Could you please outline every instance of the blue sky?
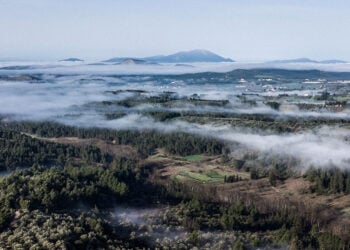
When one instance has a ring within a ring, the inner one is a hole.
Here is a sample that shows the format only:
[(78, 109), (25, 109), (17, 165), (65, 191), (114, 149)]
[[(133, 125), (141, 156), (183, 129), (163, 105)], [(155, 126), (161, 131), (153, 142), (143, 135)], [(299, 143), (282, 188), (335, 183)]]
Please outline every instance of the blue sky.
[(27, 59), (59, 59), (73, 56), (88, 59), (103, 59), (115, 56), (148, 56), (158, 54), (169, 54), (180, 50), (207, 49), (227, 57), (239, 60), (268, 60), (285, 58), (308, 57), (316, 59), (339, 59), (350, 60), (350, 1), (345, 0), (206, 0), (39, 0), (0, 0), (0, 58)]

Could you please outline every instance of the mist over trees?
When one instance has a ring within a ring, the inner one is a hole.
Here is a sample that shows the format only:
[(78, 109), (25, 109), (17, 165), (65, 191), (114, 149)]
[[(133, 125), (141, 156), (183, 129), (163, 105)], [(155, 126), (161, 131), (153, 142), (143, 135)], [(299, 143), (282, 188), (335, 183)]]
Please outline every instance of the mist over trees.
[[(79, 249), (146, 249), (192, 249), (252, 249), (268, 247), (298, 249), (349, 249), (349, 227), (346, 206), (350, 190), (349, 159), (349, 126), (348, 87), (344, 80), (347, 74), (316, 71), (258, 69), (254, 70), (237, 70), (225, 73), (204, 73), (180, 75), (119, 75), (114, 73), (78, 74), (51, 73), (1, 76), (0, 107), (0, 220), (0, 246), (6, 248), (52, 249), (56, 248)], [(39, 70), (35, 67), (15, 67), (3, 71)]]

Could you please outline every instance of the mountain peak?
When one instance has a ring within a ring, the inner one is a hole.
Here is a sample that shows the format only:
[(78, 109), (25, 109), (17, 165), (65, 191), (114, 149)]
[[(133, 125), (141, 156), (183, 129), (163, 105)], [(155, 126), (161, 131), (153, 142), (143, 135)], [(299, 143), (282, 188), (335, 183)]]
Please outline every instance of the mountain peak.
[(211, 55), (215, 53), (212, 52), (207, 50), (201, 49), (194, 49), (196, 50), (192, 50), (185, 52), (182, 53), (186, 53), (199, 54), (206, 55)]
[[(234, 62), (233, 60), (229, 58), (225, 58), (214, 53), (210, 51), (202, 49), (197, 49), (193, 50), (187, 51), (182, 51), (169, 55), (165, 55), (140, 58), (134, 58), (134, 60), (143, 60), (147, 62), (156, 63), (183, 63), (206, 62)], [(122, 60), (127, 58), (121, 58), (115, 57), (117, 58), (113, 58), (106, 61), (104, 62), (119, 62), (124, 61)]]
[(222, 57), (210, 51), (201, 49), (196, 49), (194, 50), (177, 52), (177, 53), (166, 56), (164, 56), (156, 58), (156, 59), (162, 61), (160, 62), (175, 63), (189, 63), (198, 62), (233, 62), (233, 60), (231, 59)]

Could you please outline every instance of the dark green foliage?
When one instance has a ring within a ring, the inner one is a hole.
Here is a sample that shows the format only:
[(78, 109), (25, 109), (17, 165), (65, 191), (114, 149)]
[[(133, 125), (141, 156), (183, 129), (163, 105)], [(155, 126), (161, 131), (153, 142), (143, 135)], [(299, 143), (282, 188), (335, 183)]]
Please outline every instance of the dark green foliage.
[(330, 99), (330, 93), (326, 91), (325, 91), (321, 93), (321, 95), (316, 97), (315, 99), (317, 100), (321, 100), (325, 101)]
[(345, 250), (350, 248), (349, 244), (337, 237), (329, 233), (322, 233), (317, 236), (318, 241), (318, 248), (322, 250)]
[(266, 104), (272, 108), (273, 109), (278, 110), (280, 106), (280, 103), (278, 102), (268, 102), (264, 103)]
[(89, 129), (72, 127), (59, 124), (46, 122), (44, 123), (36, 123), (27, 122), (23, 123), (13, 123), (6, 125), (17, 131), (23, 131), (31, 134), (35, 134), (42, 137), (68, 137), (91, 138), (96, 138), (105, 140), (114, 141), (118, 144), (134, 145), (138, 150), (141, 156), (146, 157), (149, 155), (153, 154), (156, 148), (164, 148), (169, 152), (173, 154), (183, 155), (202, 154), (221, 154), (225, 144), (213, 138), (198, 136), (180, 132), (166, 133), (160, 133), (152, 130), (142, 131), (123, 130), (119, 131), (107, 129), (93, 128)]
[(321, 194), (327, 194), (341, 193), (350, 194), (350, 171), (337, 168), (325, 169), (317, 169), (311, 168), (303, 175), (310, 181), (314, 183), (310, 188), (312, 192), (315, 192)]
[(243, 243), (240, 239), (238, 239), (234, 241), (233, 245), (233, 249), (238, 250), (242, 250), (246, 249)]
[(126, 115), (127, 114), (122, 112), (119, 112), (115, 113), (109, 113), (105, 114), (106, 119), (110, 120), (117, 119), (118, 119)]
[[(256, 234), (273, 232), (275, 236), (274, 242), (288, 243), (295, 249), (349, 249), (348, 242), (330, 233), (325, 233), (322, 226), (325, 220), (317, 220), (317, 226), (311, 223), (311, 209), (285, 202), (277, 204), (267, 204), (247, 194), (237, 192), (226, 196), (230, 199), (227, 203), (219, 201), (215, 192), (203, 185), (181, 183), (174, 180), (168, 180), (165, 186), (155, 186), (148, 182), (149, 173), (164, 166), (159, 163), (150, 163), (139, 158), (129, 159), (110, 156), (102, 155), (99, 149), (93, 146), (77, 147), (53, 143), (34, 138), (19, 132), (23, 131), (43, 137), (61, 137), (97, 138), (115, 143), (135, 146), (141, 156), (147, 157), (158, 148), (164, 148), (170, 153), (180, 155), (203, 154), (223, 154), (223, 161), (229, 163), (229, 153), (224, 144), (208, 137), (195, 136), (185, 133), (173, 133), (165, 134), (152, 131), (119, 131), (94, 128), (88, 129), (71, 127), (52, 123), (10, 123), (2, 126), (0, 134), (0, 162), (3, 169), (29, 166), (34, 163), (44, 164), (45, 168), (36, 166), (12, 174), (0, 180), (0, 229), (4, 231), (0, 236), (0, 242), (15, 246), (36, 246), (44, 248), (68, 248), (89, 249), (118, 247), (123, 248), (150, 247), (143, 242), (137, 242), (127, 235), (126, 239), (119, 234), (124, 231), (130, 232), (131, 228), (122, 228), (119, 232), (105, 220), (107, 208), (119, 203), (148, 205), (158, 203), (171, 205), (171, 220), (165, 220), (165, 225), (179, 225), (186, 228), (191, 246), (199, 245), (201, 241), (201, 231), (236, 231)], [(322, 193), (350, 193), (350, 173), (337, 169), (328, 170), (309, 170), (305, 176), (314, 183), (314, 191)], [(249, 167), (251, 179), (258, 179), (269, 175), (271, 184), (275, 185), (290, 176), (289, 165), (274, 161), (270, 161), (271, 170), (264, 169), (261, 165)], [(243, 249), (248, 246), (263, 246), (270, 243), (257, 238), (253, 243), (235, 237), (230, 244), (236, 249)], [(231, 163), (238, 168), (245, 168), (249, 157), (243, 161), (237, 160)], [(225, 182), (234, 182), (242, 180), (238, 175), (225, 176)], [(72, 167), (70, 161), (76, 158), (83, 160), (82, 167)], [(90, 211), (84, 214), (77, 206), (81, 203)], [(14, 220), (16, 211), (23, 214)], [(88, 166), (88, 162), (101, 163)], [(159, 118), (172, 119), (171, 115)], [(35, 235), (25, 232), (36, 231)], [(50, 236), (47, 231), (53, 232)]]
[(277, 178), (276, 171), (272, 169), (269, 171), (269, 181), (272, 186), (276, 186), (277, 182)]
[(78, 201), (90, 204), (96, 204), (103, 203), (110, 204), (110, 202), (123, 198), (127, 194), (128, 188), (126, 184), (117, 179), (118, 169), (106, 170), (102, 168), (90, 167), (78, 168), (68, 167), (63, 170), (55, 168), (47, 169), (35, 167), (17, 172), (16, 172), (0, 181), (0, 203), (2, 204), (1, 217), (2, 226), (13, 216), (15, 210), (22, 209), (30, 210), (37, 209), (59, 210), (76, 205)]
[(253, 180), (255, 180), (267, 177), (269, 173), (269, 171), (267, 169), (263, 168), (254, 167), (249, 169), (250, 174), (250, 178)]
[[(277, 230), (275, 236), (277, 241), (286, 242), (290, 242), (291, 249), (347, 249), (350, 247), (349, 243), (335, 235), (328, 233), (317, 232), (317, 229), (310, 224), (303, 214), (299, 214), (297, 211), (286, 213), (286, 211), (281, 211), (278, 213), (259, 213), (254, 205), (247, 206), (240, 202), (229, 205), (210, 203), (205, 203), (198, 200), (193, 200), (181, 204), (173, 209), (172, 213), (177, 215), (179, 220), (184, 226), (190, 230), (196, 230), (200, 229), (205, 230), (237, 230), (253, 232), (262, 232), (272, 230)], [(238, 239), (234, 242), (234, 246), (240, 249), (244, 249), (245, 244)], [(256, 242), (253, 244), (261, 244)]]
[(291, 173), (289, 173), (289, 170), (287, 165), (282, 163), (278, 163), (274, 165), (269, 171), (268, 178), (269, 176), (269, 181), (272, 186), (276, 186), (278, 180), (279, 181), (283, 181), (287, 179), (287, 178), (291, 176)]
[(66, 145), (49, 142), (33, 138), (27, 135), (17, 132), (5, 129), (0, 129), (0, 170), (12, 170), (18, 168), (30, 167), (34, 164), (48, 165), (46, 166), (55, 165), (64, 166), (69, 159), (76, 158), (81, 158), (85, 163), (102, 162), (103, 157), (99, 148), (93, 146), (77, 147), (70, 145)]
[(241, 177), (238, 175), (234, 175), (226, 176), (225, 174), (224, 181), (226, 183), (231, 183), (235, 182), (242, 181), (242, 177)]
[(24, 212), (21, 216), (15, 223), (11, 229), (0, 234), (0, 247), (5, 247), (5, 243), (13, 249), (129, 249), (137, 247), (142, 248), (148, 247), (141, 242), (137, 242), (131, 239), (126, 240), (118, 239), (118, 234), (115, 228), (111, 227), (110, 223), (91, 212), (78, 214), (70, 213), (54, 213), (46, 214), (39, 210), (35, 210), (31, 212)]
[(179, 117), (181, 116), (181, 113), (177, 112), (148, 112), (147, 114), (152, 116), (155, 119), (159, 121), (164, 121)]

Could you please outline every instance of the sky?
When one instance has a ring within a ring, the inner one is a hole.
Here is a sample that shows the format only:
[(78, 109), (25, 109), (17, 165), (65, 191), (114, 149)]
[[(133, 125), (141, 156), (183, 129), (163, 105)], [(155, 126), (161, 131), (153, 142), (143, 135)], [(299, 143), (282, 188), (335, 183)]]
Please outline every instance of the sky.
[(206, 49), (235, 60), (244, 61), (255, 61), (307, 57), (318, 60), (335, 59), (350, 60), (350, 1), (346, 0), (0, 0), (0, 59), (47, 60), (55, 60), (70, 57), (77, 57), (89, 60), (105, 59), (118, 56), (128, 56), (139, 57), (174, 53), (178, 51), (197, 49)]

